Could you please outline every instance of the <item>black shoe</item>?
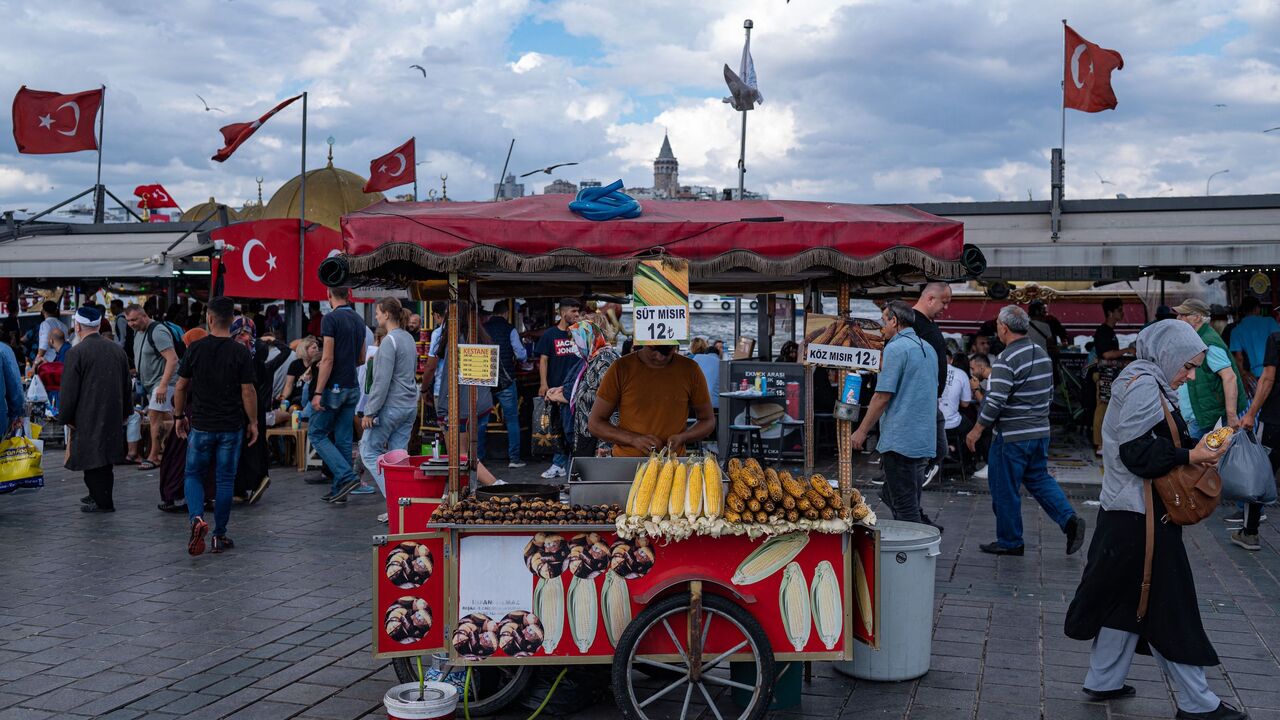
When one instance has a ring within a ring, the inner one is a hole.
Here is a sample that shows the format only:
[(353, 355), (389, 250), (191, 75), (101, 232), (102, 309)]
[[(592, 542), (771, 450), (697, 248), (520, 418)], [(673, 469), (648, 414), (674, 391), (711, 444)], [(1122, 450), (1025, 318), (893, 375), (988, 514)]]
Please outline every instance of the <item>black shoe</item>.
[(1082, 688), (1082, 691), (1091, 698), (1095, 700), (1107, 700), (1132, 696), (1137, 692), (1133, 686), (1125, 685), (1118, 689), (1108, 690), (1103, 691), (1093, 690), (1086, 687)]
[(93, 496), (87, 495), (79, 499), (80, 504), (89, 504), (93, 502), (92, 497)]
[(334, 498), (328, 501), (332, 505), (347, 505), (348, 499), (346, 495)]
[(80, 511), (84, 513), (110, 513), (115, 511), (114, 507), (104, 508), (99, 506), (91, 500), (90, 502), (81, 505)]
[(978, 546), (982, 552), (997, 555), (1024, 556), (1025, 546), (1019, 546), (1015, 548), (1007, 548), (996, 542), (985, 544)]
[(1086, 534), (1086, 521), (1078, 515), (1073, 515), (1069, 520), (1065, 529), (1067, 543), (1066, 550), (1066, 555), (1071, 555), (1080, 550), (1084, 543)]
[(1243, 712), (1224, 702), (1220, 702), (1218, 708), (1213, 711), (1204, 713), (1194, 713), (1178, 710), (1175, 717), (1181, 720), (1248, 720), (1248, 715)]
[(304, 483), (312, 485), (328, 484), (332, 481), (322, 475), (316, 475), (312, 476), (308, 476), (304, 478)]
[(233, 549), (235, 546), (234, 542), (227, 536), (212, 536), (211, 548), (210, 552), (216, 554), (222, 553), (226, 550)]
[(930, 526), (938, 530), (940, 535), (944, 532), (944, 528), (936, 523), (923, 512), (921, 512), (921, 517), (922, 523)]
[(187, 509), (185, 502), (181, 503), (162, 503), (157, 505), (157, 509), (163, 512), (174, 513), (185, 513)]
[(351, 480), (338, 488), (338, 490), (330, 495), (328, 502), (332, 503), (341, 500), (345, 500), (346, 496), (350, 494), (352, 490), (356, 489), (360, 484), (358, 480)]

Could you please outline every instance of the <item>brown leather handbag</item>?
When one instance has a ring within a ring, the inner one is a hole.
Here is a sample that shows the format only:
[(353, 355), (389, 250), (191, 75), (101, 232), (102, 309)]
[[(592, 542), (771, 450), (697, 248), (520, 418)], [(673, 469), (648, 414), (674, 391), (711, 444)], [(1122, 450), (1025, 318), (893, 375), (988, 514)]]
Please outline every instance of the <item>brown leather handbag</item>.
[[(1222, 487), (1222, 480), (1216, 468), (1181, 464), (1164, 476), (1144, 481), (1144, 499), (1146, 506), (1146, 534), (1143, 578), (1137, 615), (1140, 620), (1145, 616), (1148, 604), (1152, 570), (1156, 520), (1153, 508), (1152, 487), (1159, 493), (1165, 507), (1165, 515), (1159, 520), (1185, 526), (1195, 524), (1212, 515), (1219, 503)], [(1164, 414), (1175, 447), (1181, 448), (1180, 434), (1163, 395), (1161, 401)]]

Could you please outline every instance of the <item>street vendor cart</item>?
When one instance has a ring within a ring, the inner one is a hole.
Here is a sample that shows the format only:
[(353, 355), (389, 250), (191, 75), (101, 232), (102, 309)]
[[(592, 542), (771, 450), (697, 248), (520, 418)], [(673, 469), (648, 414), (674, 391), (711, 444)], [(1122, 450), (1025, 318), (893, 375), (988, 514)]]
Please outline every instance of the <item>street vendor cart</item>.
[[(708, 293), (836, 291), (842, 314), (854, 289), (968, 276), (960, 224), (904, 207), (762, 201), (699, 203), (651, 202), (638, 218), (593, 223), (571, 214), (561, 197), (539, 196), (502, 203), (381, 203), (343, 218), (344, 254), (326, 260), (320, 274), (327, 285), (406, 286), (419, 298), (448, 298), (449, 408), (447, 459), (408, 458), (397, 471), (422, 480), (414, 510), (431, 518), (426, 524), (400, 523), (397, 534), (374, 538), (373, 649), (376, 657), (421, 658), (443, 653), (452, 667), (469, 669), (466, 696), (470, 711), (492, 710), (518, 693), (531, 665), (612, 664), (612, 691), (624, 717), (763, 717), (785, 662), (851, 660), (854, 641), (877, 646), (880, 610), (878, 538), (873, 518), (851, 484), (849, 426), (839, 428), (840, 478), (834, 489), (821, 476), (799, 477), (735, 459), (615, 459), (635, 475), (610, 498), (563, 499), (557, 489), (542, 497), (504, 497), (499, 486), (472, 493), (472, 473), (458, 461), (459, 404), (469, 400), (458, 384), (460, 322), (474, 326), (478, 298), (627, 293), (639, 263), (656, 259), (686, 268), (689, 285)], [(707, 501), (699, 511), (653, 499), (642, 491), (650, 466), (661, 483), (699, 473)], [(414, 663), (397, 661), (402, 680), (415, 678)], [(470, 295), (471, 317), (459, 317), (458, 299)], [(797, 501), (824, 514), (787, 512)], [(393, 514), (405, 504), (387, 493)]]

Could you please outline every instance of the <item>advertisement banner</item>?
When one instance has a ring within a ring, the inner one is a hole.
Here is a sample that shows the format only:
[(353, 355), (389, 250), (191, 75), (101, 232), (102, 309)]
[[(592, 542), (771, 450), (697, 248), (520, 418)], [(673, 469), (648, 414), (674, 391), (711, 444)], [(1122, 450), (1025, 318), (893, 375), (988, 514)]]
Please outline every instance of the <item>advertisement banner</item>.
[(633, 281), (633, 305), (634, 337), (636, 345), (655, 344), (672, 345), (688, 339), (689, 287), (687, 263), (671, 258), (643, 261), (637, 266)]
[(425, 654), (442, 651), (445, 646), (445, 629), (452, 626), (445, 598), (447, 568), (446, 533), (423, 533), (391, 536), (373, 549), (373, 648), (375, 657), (382, 658)]

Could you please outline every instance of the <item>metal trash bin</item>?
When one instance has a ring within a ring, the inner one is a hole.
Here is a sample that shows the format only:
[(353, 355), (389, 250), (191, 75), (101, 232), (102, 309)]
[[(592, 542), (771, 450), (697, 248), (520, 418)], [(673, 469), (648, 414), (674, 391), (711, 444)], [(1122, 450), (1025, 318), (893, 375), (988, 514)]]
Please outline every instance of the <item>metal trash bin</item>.
[(878, 582), (880, 603), (879, 651), (859, 642), (854, 644), (854, 660), (835, 664), (838, 671), (859, 679), (878, 681), (899, 681), (917, 678), (929, 672), (933, 619), (936, 558), (939, 554), (940, 536), (938, 529), (928, 525), (892, 520), (881, 520), (876, 524), (880, 535), (880, 553)]

